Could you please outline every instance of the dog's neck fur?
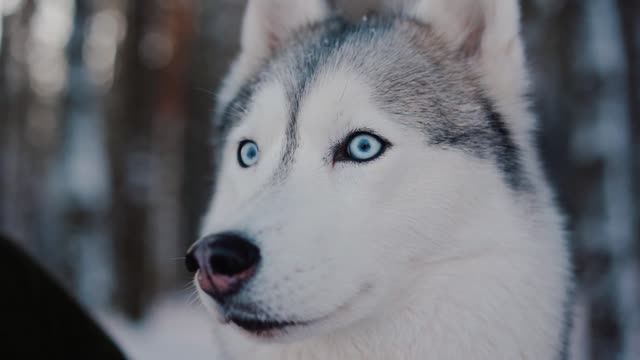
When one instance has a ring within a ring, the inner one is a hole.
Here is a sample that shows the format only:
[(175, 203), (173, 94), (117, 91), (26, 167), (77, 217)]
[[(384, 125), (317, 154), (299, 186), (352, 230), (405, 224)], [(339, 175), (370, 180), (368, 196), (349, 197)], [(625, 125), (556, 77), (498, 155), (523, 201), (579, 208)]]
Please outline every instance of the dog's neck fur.
[(563, 236), (552, 229), (559, 229), (556, 214), (548, 211), (535, 211), (531, 214), (519, 214), (506, 197), (491, 194), (480, 201), (487, 201), (485, 215), (474, 214), (474, 223), (465, 225), (455, 236), (482, 244), (467, 256), (459, 256), (425, 264), (416, 264), (416, 270), (422, 277), (416, 278), (408, 294), (399, 295), (395, 303), (381, 312), (378, 317), (361, 321), (335, 332), (292, 343), (264, 343), (228, 328), (218, 333), (220, 345), (229, 360), (250, 359), (383, 359), (560, 359), (565, 350), (565, 310), (557, 305), (563, 299), (552, 298), (546, 294), (565, 294), (564, 284), (552, 279), (567, 278), (568, 274), (557, 274), (559, 267), (546, 265), (566, 261), (566, 251), (562, 242), (556, 241)]

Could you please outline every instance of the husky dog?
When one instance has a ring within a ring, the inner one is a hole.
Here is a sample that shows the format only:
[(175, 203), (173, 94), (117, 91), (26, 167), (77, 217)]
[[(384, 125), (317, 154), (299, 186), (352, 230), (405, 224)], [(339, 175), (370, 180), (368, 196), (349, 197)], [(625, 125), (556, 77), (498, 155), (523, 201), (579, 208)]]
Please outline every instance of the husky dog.
[(389, 0), (380, 2), (377, 15), (350, 22), (336, 16), (324, 0), (250, 0), (243, 23), (240, 53), (219, 95), (217, 185), (210, 209), (203, 219), (202, 236), (187, 253), (187, 266), (194, 272), (201, 301), (218, 319), (215, 332), (225, 360), (246, 359), (561, 359), (565, 354), (571, 275), (563, 224), (539, 164), (533, 141), (534, 119), (526, 104), (527, 76), (519, 30), (519, 10), (517, 0)]

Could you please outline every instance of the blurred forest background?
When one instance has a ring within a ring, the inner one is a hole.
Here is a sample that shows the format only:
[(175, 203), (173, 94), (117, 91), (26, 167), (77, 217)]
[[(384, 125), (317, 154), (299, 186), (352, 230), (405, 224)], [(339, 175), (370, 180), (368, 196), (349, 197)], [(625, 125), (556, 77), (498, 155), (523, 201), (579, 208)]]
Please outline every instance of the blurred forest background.
[[(0, 231), (11, 234), (90, 309), (115, 309), (134, 321), (144, 318), (151, 304), (164, 296), (183, 291), (188, 278), (183, 269), (182, 257), (189, 244), (196, 239), (199, 218), (208, 202), (212, 177), (211, 118), (216, 87), (238, 47), (238, 31), (245, 2), (237, 0), (0, 0)], [(539, 141), (546, 168), (558, 192), (559, 201), (569, 216), (569, 228), (579, 284), (574, 359), (640, 359), (640, 0), (523, 0), (524, 32), (533, 76), (532, 102), (540, 120)], [(334, 0), (347, 8), (356, 6), (354, 1)]]

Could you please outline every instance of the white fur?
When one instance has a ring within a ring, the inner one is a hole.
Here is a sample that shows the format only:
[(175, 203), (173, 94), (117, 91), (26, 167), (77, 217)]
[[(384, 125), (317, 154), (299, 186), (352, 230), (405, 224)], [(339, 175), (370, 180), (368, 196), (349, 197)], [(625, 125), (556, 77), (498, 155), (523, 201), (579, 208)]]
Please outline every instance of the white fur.
[[(402, 9), (435, 26), (455, 47), (464, 43), (470, 25), (482, 17), (486, 25), (482, 33), (479, 59), (485, 85), (516, 132), (516, 140), (524, 152), (524, 168), (535, 192), (520, 195), (506, 185), (496, 167), (464, 153), (426, 146), (423, 135), (400, 125), (377, 107), (365, 79), (347, 70), (323, 73), (306, 94), (298, 117), (299, 144), (294, 164), (285, 180), (274, 184), (271, 179), (280, 161), (288, 118), (284, 86), (275, 81), (259, 89), (245, 119), (229, 132), (223, 152), (217, 191), (203, 223), (202, 234), (241, 229), (256, 237), (264, 263), (243, 295), (279, 319), (313, 322), (307, 327), (295, 327), (275, 338), (257, 338), (228, 323), (216, 326), (216, 335), (227, 359), (554, 359), (560, 353), (565, 305), (570, 284), (569, 267), (562, 225), (526, 134), (532, 120), (521, 95), (526, 86), (516, 1), (422, 0), (412, 2), (394, 1), (386, 5), (397, 10)], [(321, 1), (250, 0), (244, 26), (243, 50), (220, 97), (223, 102), (230, 99), (241, 83), (272, 50), (260, 42), (266, 40), (255, 27), (274, 26), (279, 40), (301, 24), (327, 15)], [(371, 128), (391, 141), (394, 146), (377, 161), (362, 165), (326, 163), (330, 145), (355, 128)], [(239, 168), (236, 158), (237, 143), (248, 137), (260, 145), (260, 161), (250, 169)], [(285, 16), (273, 17), (266, 3), (293, 10)], [(215, 303), (203, 293), (202, 301), (215, 313)]]

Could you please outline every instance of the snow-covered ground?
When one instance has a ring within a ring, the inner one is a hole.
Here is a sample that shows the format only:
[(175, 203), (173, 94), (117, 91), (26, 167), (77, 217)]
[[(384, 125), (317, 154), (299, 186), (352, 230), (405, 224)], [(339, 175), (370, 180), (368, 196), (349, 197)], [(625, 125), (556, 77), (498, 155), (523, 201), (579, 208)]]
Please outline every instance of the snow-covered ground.
[(197, 360), (214, 360), (219, 359), (211, 329), (211, 318), (198, 303), (190, 305), (188, 300), (179, 297), (166, 299), (152, 307), (145, 319), (141, 322), (135, 323), (130, 322), (121, 315), (110, 312), (98, 312), (96, 316), (98, 320), (131, 360), (178, 360), (182, 359)]

